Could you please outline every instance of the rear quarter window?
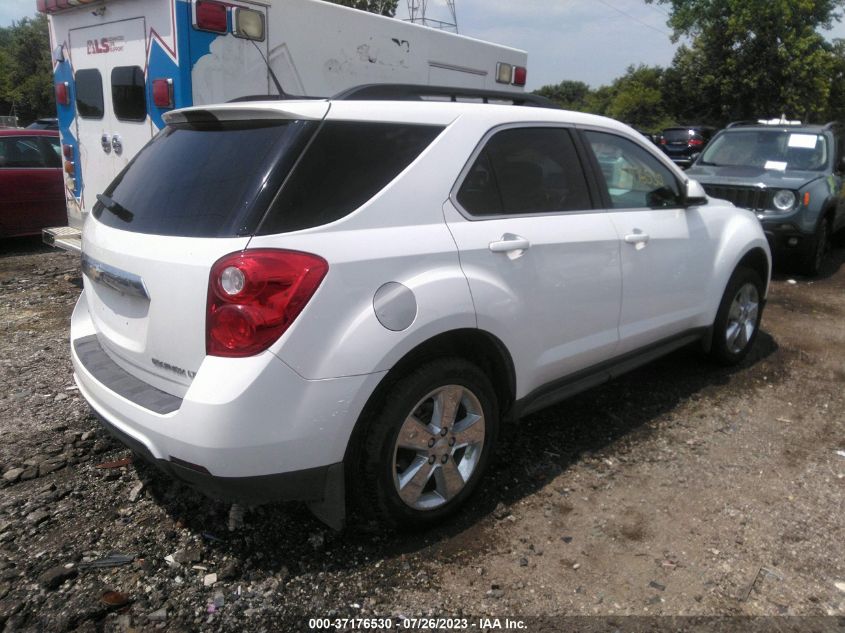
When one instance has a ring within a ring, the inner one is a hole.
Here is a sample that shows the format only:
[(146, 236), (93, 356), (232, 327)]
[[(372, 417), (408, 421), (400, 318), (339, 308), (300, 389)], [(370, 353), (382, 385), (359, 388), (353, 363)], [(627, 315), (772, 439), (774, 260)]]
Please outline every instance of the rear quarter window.
[(270, 209), (258, 232), (261, 236), (316, 227), (344, 217), (360, 207), (385, 187), (400, 173), (412, 163), (444, 128), (436, 126), (361, 122), (328, 121), (324, 123)]

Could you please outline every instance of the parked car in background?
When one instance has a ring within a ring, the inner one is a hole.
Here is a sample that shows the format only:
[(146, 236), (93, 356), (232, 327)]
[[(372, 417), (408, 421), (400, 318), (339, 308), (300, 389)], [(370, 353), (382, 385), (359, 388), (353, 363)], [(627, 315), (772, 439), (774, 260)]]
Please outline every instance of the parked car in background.
[(845, 230), (845, 208), (843, 182), (845, 167), (843, 129), (839, 124), (809, 125), (782, 120), (733, 123), (716, 136), (687, 173), (702, 183), (710, 196), (727, 200), (755, 212), (762, 224), (776, 259), (789, 258), (797, 262), (802, 272), (810, 276), (818, 274), (830, 246), (832, 233)]
[(41, 130), (6, 129), (0, 131), (0, 237), (7, 237), (39, 234), (44, 227), (55, 225), (66, 217), (66, 212), (59, 138), (58, 132)]
[(59, 130), (58, 119), (56, 118), (39, 118), (34, 121), (25, 128), (28, 129)]
[[(407, 103), (395, 101), (410, 87), (368, 86), (332, 100), (238, 102), (167, 112), (166, 125), (101, 194), (83, 228), (83, 292), (71, 318), (71, 351), (78, 388), (113, 435), (167, 472), (222, 500), (252, 503), (286, 499), (306, 500), (318, 517), (339, 528), (347, 500), (392, 526), (421, 527), (441, 524), (477, 487), (496, 443), (501, 423), (526, 415), (688, 344), (699, 344), (721, 363), (738, 364), (754, 345), (768, 288), (771, 254), (756, 217), (728, 203), (711, 200), (652, 144), (629, 127), (607, 118), (543, 107), (500, 105), (508, 100), (538, 103), (534, 96), (420, 86)], [(203, 158), (185, 169), (186, 156)]]
[(660, 147), (676, 164), (683, 168), (688, 168), (696, 158), (704, 149), (717, 130), (713, 127), (697, 125), (664, 128), (659, 140)]

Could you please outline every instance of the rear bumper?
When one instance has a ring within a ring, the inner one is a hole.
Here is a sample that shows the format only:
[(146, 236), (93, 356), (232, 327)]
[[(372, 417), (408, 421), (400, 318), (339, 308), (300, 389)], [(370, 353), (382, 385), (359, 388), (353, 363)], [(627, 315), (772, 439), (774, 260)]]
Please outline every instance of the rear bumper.
[(312, 381), (304, 379), (269, 352), (246, 359), (206, 358), (182, 399), (169, 395), (144, 383), (117, 365), (97, 342), (83, 292), (74, 311), (71, 326), (71, 352), (76, 384), (103, 424), (119, 440), (169, 474), (188, 483), (213, 498), (251, 504), (289, 500), (320, 501), (332, 496), (351, 433), (367, 398), (383, 375), (378, 374)]

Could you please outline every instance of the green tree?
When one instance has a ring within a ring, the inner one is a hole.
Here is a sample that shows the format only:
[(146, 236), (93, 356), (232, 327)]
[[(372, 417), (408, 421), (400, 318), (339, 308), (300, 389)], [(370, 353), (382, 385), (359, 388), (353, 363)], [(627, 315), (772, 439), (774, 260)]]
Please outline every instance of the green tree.
[(690, 44), (679, 49), (666, 79), (674, 88), (674, 97), (664, 88), (671, 109), (678, 109), (685, 119), (697, 110), (698, 117), (713, 122), (781, 116), (811, 120), (824, 117), (829, 108), (832, 84), (837, 71), (837, 59), (832, 45), (825, 40), (819, 30), (829, 29), (840, 16), (836, 11), (845, 5), (845, 0), (646, 0), (646, 2), (668, 5), (670, 9), (669, 25), (674, 31), (673, 40), (690, 37)]
[(671, 121), (664, 104), (663, 90), (663, 81), (664, 69), (656, 66), (634, 65), (628, 67), (625, 75), (614, 80), (611, 86), (611, 95), (604, 110), (606, 115), (641, 129), (652, 131), (669, 125)]
[(55, 116), (56, 110), (53, 88), (52, 67), (47, 21), (43, 13), (34, 18), (25, 18), (9, 27), (0, 29), (0, 109), (0, 114), (7, 115), (14, 109), (19, 118), (19, 122), (24, 125), (41, 116)]
[(564, 80), (558, 84), (544, 86), (534, 92), (534, 94), (550, 99), (562, 107), (569, 110), (586, 111), (588, 106), (588, 99), (592, 91), (586, 83), (578, 81)]
[(325, 0), (337, 4), (386, 16), (394, 17), (396, 11), (398, 0)]

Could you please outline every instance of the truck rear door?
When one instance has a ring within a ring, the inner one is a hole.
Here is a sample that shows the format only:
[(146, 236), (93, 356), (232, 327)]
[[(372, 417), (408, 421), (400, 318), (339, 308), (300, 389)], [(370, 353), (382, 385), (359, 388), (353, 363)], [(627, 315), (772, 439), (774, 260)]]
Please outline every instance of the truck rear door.
[(89, 212), (96, 200), (96, 194), (101, 193), (137, 152), (152, 136), (152, 126), (148, 117), (145, 83), (145, 18), (140, 17), (73, 29), (69, 32), (71, 56), (74, 72), (74, 94), (76, 102), (76, 122), (82, 173), (82, 196), (85, 210)]

